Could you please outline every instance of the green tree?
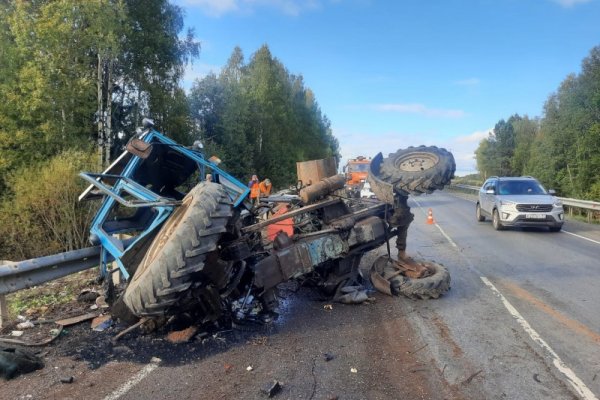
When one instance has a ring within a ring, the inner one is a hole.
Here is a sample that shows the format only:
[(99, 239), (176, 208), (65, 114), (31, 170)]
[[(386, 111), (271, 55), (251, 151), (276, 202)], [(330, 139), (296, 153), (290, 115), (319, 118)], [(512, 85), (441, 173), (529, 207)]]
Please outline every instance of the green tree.
[(220, 75), (210, 74), (195, 83), (189, 97), (192, 116), (197, 132), (204, 142), (208, 152), (217, 152), (224, 162), (225, 167), (235, 176), (246, 178), (256, 172), (261, 178), (269, 177), (278, 188), (295, 182), (297, 161), (339, 156), (337, 140), (332, 135), (329, 120), (322, 114), (312, 91), (305, 87), (301, 76), (290, 75), (282, 63), (273, 56), (267, 46), (262, 46), (251, 58), (246, 66), (241, 49), (236, 47)]

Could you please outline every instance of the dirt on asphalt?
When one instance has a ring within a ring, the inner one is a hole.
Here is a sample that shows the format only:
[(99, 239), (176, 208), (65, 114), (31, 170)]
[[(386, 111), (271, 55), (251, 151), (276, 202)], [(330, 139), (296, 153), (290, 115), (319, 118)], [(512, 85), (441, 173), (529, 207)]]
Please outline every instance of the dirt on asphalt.
[[(243, 332), (222, 327), (199, 333), (188, 343), (174, 344), (168, 341), (166, 330), (143, 335), (138, 331), (131, 332), (115, 343), (110, 340), (125, 326), (114, 325), (101, 332), (92, 331), (89, 321), (65, 328), (59, 337), (49, 345), (31, 349), (44, 359), (46, 368), (8, 381), (0, 381), (0, 399), (102, 399), (115, 391), (156, 357), (161, 360), (158, 369), (123, 395), (124, 399), (147, 398), (262, 399), (269, 397), (262, 391), (278, 380), (282, 389), (272, 398), (291, 399), (462, 399), (460, 389), (447, 384), (442, 373), (430, 359), (426, 343), (416, 336), (400, 300), (374, 292), (375, 302), (358, 305), (342, 305), (323, 298), (318, 291), (288, 283), (281, 287), (282, 310), (279, 320), (265, 332)], [(364, 257), (363, 265), (369, 266), (375, 255), (373, 251)]]

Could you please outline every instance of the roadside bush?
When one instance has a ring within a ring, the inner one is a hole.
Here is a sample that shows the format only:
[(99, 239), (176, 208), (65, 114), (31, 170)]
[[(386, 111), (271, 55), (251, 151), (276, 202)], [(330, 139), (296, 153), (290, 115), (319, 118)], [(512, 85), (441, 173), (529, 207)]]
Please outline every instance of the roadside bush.
[(80, 248), (88, 245), (89, 225), (97, 207), (96, 203), (89, 202), (79, 203), (77, 198), (87, 184), (76, 175), (81, 171), (94, 169), (95, 154), (69, 150), (53, 158), (46, 162), (22, 168), (7, 179), (11, 193), (4, 196), (0, 208), (0, 259), (15, 260), (22, 260)]

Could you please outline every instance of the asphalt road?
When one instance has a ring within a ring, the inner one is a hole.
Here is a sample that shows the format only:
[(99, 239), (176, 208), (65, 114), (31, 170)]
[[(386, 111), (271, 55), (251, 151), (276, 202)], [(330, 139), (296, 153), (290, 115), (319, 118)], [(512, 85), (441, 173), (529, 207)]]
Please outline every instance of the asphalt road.
[[(489, 221), (481, 223), (475, 220), (475, 201), (442, 191), (433, 195), (417, 197), (412, 202), (416, 222), (412, 225), (409, 235), (414, 250), (422, 257), (440, 261), (450, 269), (453, 284), (451, 292), (440, 301), (412, 303), (415, 317), (410, 319), (422, 336), (431, 344), (430, 350), (437, 365), (446, 366), (444, 376), (451, 385), (461, 380), (465, 369), (481, 371), (478, 377), (485, 399), (564, 399), (577, 398), (592, 399), (600, 397), (600, 292), (597, 287), (600, 282), (600, 228), (573, 222), (566, 222), (562, 232), (551, 233), (544, 229), (514, 229), (496, 232)], [(433, 212), (436, 225), (423, 224), (429, 207)]]
[[(156, 398), (251, 399), (268, 398), (260, 391), (275, 379), (283, 384), (277, 399), (595, 399), (600, 397), (600, 292), (596, 288), (600, 279), (600, 227), (566, 222), (563, 232), (550, 233), (546, 230), (520, 230), (494, 231), (490, 222), (476, 222), (474, 201), (450, 193), (440, 192), (410, 200), (415, 219), (409, 230), (408, 254), (444, 264), (452, 275), (452, 290), (439, 300), (415, 301), (374, 293), (375, 303), (350, 306), (329, 303), (313, 291), (288, 285), (282, 289), (284, 304), (282, 316), (272, 331), (250, 335), (228, 332), (182, 345), (170, 345), (160, 335), (126, 340), (111, 348), (109, 335), (74, 331), (71, 336), (82, 335), (67, 346), (76, 349), (77, 357), (65, 349), (49, 350), (46, 369), (8, 382), (1, 382), (0, 398), (99, 399), (152, 399)], [(385, 254), (385, 246), (364, 256), (362, 268), (368, 268), (378, 254)], [(59, 383), (57, 377), (72, 374), (76, 379), (70, 386)], [(436, 224), (426, 225), (426, 211), (431, 207)]]

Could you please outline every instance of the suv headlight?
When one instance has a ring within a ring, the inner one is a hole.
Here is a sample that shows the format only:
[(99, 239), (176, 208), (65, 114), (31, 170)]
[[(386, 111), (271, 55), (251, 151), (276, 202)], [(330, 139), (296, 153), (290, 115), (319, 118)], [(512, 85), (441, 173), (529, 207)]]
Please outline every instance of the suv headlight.
[(516, 204), (515, 202), (506, 200), (501, 200), (500, 203), (500, 207), (505, 210), (515, 210)]
[(557, 208), (562, 208), (563, 206), (563, 204), (561, 200), (559, 199), (555, 199), (553, 203), (553, 206)]

